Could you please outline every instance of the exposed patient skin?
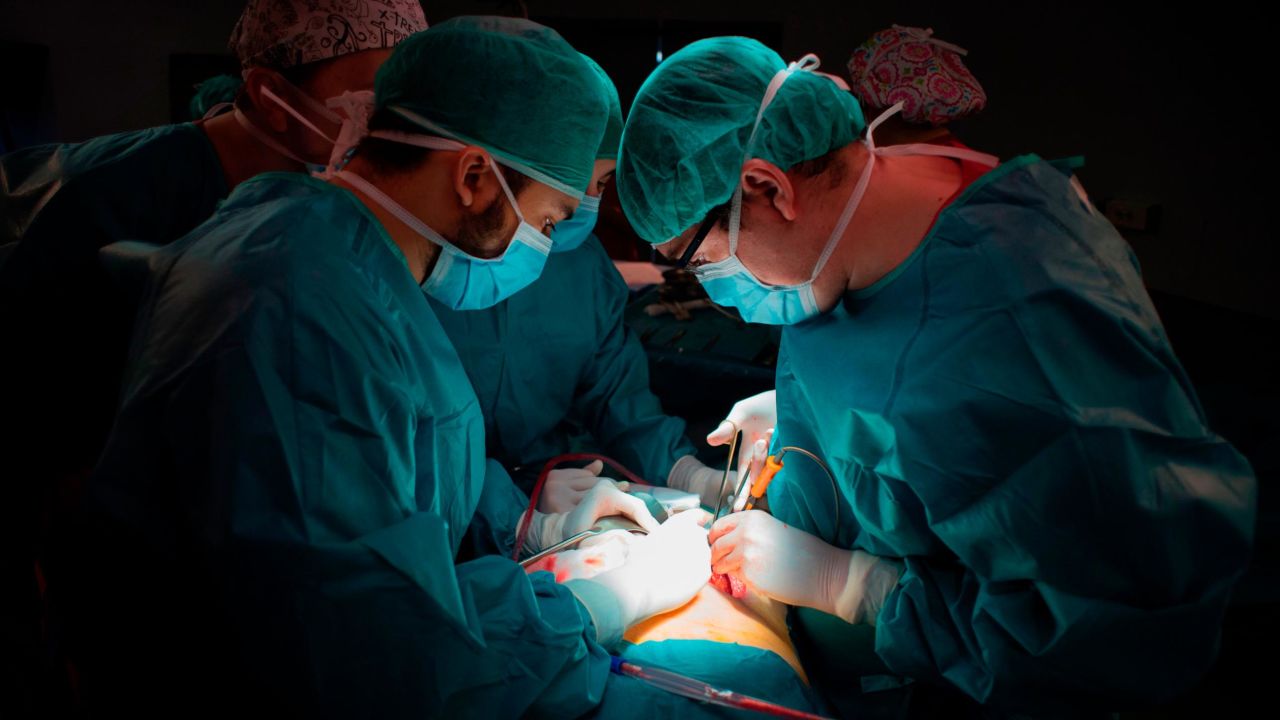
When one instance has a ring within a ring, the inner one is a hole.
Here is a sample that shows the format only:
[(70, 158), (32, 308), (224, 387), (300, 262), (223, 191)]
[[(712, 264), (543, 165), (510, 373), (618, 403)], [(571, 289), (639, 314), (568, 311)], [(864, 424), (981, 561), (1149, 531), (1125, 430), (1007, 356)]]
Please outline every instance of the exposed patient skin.
[[(740, 600), (707, 583), (689, 603), (673, 611), (652, 617), (630, 628), (625, 634), (625, 640), (633, 644), (667, 640), (704, 640), (721, 643), (734, 643), (773, 652), (789, 664), (807, 685), (807, 680), (789, 636), (785, 621), (785, 606), (749, 592)], [(593, 577), (625, 562), (630, 544), (644, 542), (646, 538), (623, 533), (608, 533), (589, 547), (564, 551), (537, 561), (526, 568), (527, 572), (552, 571), (558, 582)]]

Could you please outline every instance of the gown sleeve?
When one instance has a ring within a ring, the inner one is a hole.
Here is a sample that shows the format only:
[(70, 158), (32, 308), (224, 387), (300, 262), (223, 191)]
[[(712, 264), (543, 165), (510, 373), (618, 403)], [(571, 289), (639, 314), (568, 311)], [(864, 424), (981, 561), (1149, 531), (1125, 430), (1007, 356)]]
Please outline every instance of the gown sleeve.
[(279, 295), (257, 294), (258, 307), (239, 342), (229, 342), (184, 381), (165, 407), (175, 444), (183, 446), (182, 429), (203, 424), (208, 452), (178, 453), (190, 463), (209, 463), (207, 487), (188, 505), (195, 521), (208, 530), (204, 542), (231, 626), (244, 629), (237, 642), (256, 678), (331, 715), (390, 716), (451, 716), (578, 715), (598, 704), (610, 666), (585, 606), (547, 574), (527, 576), (517, 564), (494, 555), (455, 565), (453, 518), (468, 518), (455, 509), (489, 470), (471, 423), (480, 423), (478, 412), (439, 416), (433, 412), (430, 384), (424, 398), (415, 394), (409, 367), (434, 360), (406, 357), (374, 295), (357, 289), (360, 280), (322, 267)]

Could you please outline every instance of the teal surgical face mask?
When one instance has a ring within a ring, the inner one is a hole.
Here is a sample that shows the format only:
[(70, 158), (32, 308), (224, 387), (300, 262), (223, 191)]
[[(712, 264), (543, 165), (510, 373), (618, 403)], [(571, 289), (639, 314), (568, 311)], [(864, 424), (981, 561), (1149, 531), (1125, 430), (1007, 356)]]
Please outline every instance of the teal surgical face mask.
[[(428, 226), (402, 206), (360, 176), (344, 169), (334, 174), (358, 189), (422, 236), (440, 248), (441, 252), (432, 271), (421, 284), (423, 291), (437, 301), (454, 310), (483, 309), (494, 305), (530, 284), (540, 275), (553, 241), (525, 220), (515, 197), (491, 155), (489, 162), (507, 198), (520, 222), (506, 250), (498, 258), (479, 258), (468, 253)], [(377, 131), (370, 136), (440, 150), (457, 150), (465, 147), (462, 143), (442, 137)]]
[[(729, 224), (729, 255), (726, 259), (691, 268), (712, 301), (722, 305), (735, 307), (747, 322), (776, 325), (796, 324), (820, 314), (820, 310), (813, 289), (813, 284), (837, 247), (864, 196), (870, 181), (877, 156), (936, 155), (963, 158), (990, 165), (998, 161), (992, 156), (960, 148), (921, 144), (901, 145), (877, 149), (873, 139), (874, 130), (886, 119), (902, 109), (900, 102), (869, 124), (864, 142), (869, 150), (868, 159), (839, 219), (834, 227), (807, 281), (792, 285), (770, 285), (758, 279), (738, 258), (737, 250), (741, 221), (742, 188), (740, 183), (733, 196)], [(767, 90), (747, 145), (748, 158), (763, 113), (781, 85), (794, 72), (811, 71), (817, 68), (817, 58), (811, 55), (777, 73)]]
[(601, 197), (588, 195), (583, 197), (577, 209), (571, 217), (556, 224), (551, 236), (552, 242), (551, 252), (558, 253), (571, 251), (581, 246), (594, 229), (598, 220)]

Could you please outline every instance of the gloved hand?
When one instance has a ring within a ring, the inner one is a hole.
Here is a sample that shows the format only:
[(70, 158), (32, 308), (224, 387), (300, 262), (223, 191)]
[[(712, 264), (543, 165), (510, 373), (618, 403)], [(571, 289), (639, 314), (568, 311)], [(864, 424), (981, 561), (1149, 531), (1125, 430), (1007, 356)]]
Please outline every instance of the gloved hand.
[[(720, 497), (725, 472), (706, 466), (694, 456), (690, 455), (679, 458), (673, 466), (667, 478), (668, 487), (700, 495), (702, 505), (713, 509), (717, 507)], [(728, 482), (723, 485), (723, 494), (727, 496), (733, 492), (737, 484), (737, 473), (730, 470)]]
[(600, 518), (619, 515), (629, 518), (651, 533), (657, 529), (659, 524), (641, 500), (621, 491), (611, 482), (600, 482), (583, 496), (581, 502), (570, 512), (546, 514), (534, 511), (522, 552), (529, 554), (548, 547), (578, 533), (591, 528)]
[(698, 524), (699, 520), (706, 517), (705, 513), (690, 511), (676, 514), (647, 536), (633, 541), (626, 564), (587, 580), (602, 585), (610, 590), (620, 605), (622, 625), (625, 628), (654, 615), (680, 607), (692, 599), (710, 578), (710, 549), (707, 544), (707, 531)]
[(726, 516), (716, 522), (709, 535), (712, 545), (712, 567), (714, 572), (734, 575), (743, 581), (751, 590), (787, 604), (810, 607), (854, 623), (865, 622), (874, 625), (880, 609), (901, 574), (901, 564), (862, 551), (837, 548), (808, 533), (789, 526), (765, 512), (752, 510)]
[(763, 442), (766, 450), (777, 422), (776, 391), (770, 390), (739, 401), (733, 406), (725, 419), (707, 438), (707, 442), (712, 446), (727, 444), (731, 441), (735, 427), (744, 434), (739, 444), (739, 477), (750, 469), (753, 477), (757, 474), (765, 459), (765, 452), (761, 452), (759, 443)]
[(552, 470), (549, 474), (540, 494), (537, 510), (544, 513), (562, 513), (569, 512), (578, 506), (589, 490), (602, 481), (613, 482), (621, 491), (626, 492), (631, 485), (625, 481), (613, 481), (598, 476), (603, 468), (603, 462), (597, 460), (582, 468), (571, 468)]

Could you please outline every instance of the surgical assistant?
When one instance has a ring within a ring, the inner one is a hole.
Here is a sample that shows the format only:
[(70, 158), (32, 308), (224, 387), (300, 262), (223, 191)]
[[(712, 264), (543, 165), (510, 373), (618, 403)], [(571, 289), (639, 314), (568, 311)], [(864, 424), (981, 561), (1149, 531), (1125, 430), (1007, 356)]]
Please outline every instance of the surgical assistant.
[[(375, 69), (398, 42), (427, 25), (419, 4), (408, 0), (374, 0), (361, 10), (339, 0), (273, 3), (249, 1), (228, 43), (240, 62), (246, 82), (232, 111), (201, 122), (169, 125), (99, 137), (77, 144), (42, 145), (0, 157), (0, 244), (13, 243), (0, 269), (0, 302), (13, 318), (6, 330), (3, 376), (9, 401), (3, 461), (32, 493), (44, 492), (49, 478), (83, 480), (101, 452), (117, 405), (133, 307), (100, 263), (98, 251), (111, 242), (130, 239), (162, 245), (181, 237), (208, 218), (235, 185), (263, 171), (305, 171), (305, 163), (324, 165), (345, 117), (324, 105), (327, 96), (371, 88)], [(326, 39), (338, 26), (355, 30), (357, 39), (340, 47), (327, 47)]]
[[(474, 386), (484, 413), (488, 453), (525, 480), (525, 490), (547, 459), (571, 451), (571, 436), (577, 431), (587, 432), (598, 449), (647, 479), (698, 493), (711, 505), (722, 475), (697, 462), (682, 419), (666, 415), (650, 388), (647, 361), (638, 339), (622, 320), (629, 295), (624, 282), (592, 231), (598, 216), (600, 202), (614, 170), (623, 123), (620, 101), (612, 80), (599, 65), (587, 58), (610, 100), (610, 118), (596, 158), (596, 174), (574, 216), (557, 225), (552, 235), (553, 245), (542, 275), (527, 288), (486, 310), (456, 311), (433, 300), (433, 309), (453, 341)], [(564, 508), (577, 494), (559, 486), (563, 483), (591, 484), (593, 474), (570, 469), (551, 474), (543, 498), (555, 508)]]
[[(705, 531), (690, 522), (669, 521), (623, 566), (595, 578), (558, 585), (547, 572), (527, 576), (515, 562), (494, 555), (455, 565), (455, 552), (478, 511), (509, 538), (522, 505), (505, 471), (483, 457), (483, 417), (459, 360), (423, 294), (454, 306), (486, 307), (533, 281), (551, 242), (542, 231), (571, 213), (587, 184), (607, 113), (590, 69), (557, 33), (526, 20), (462, 17), (409, 37), (380, 69), (370, 144), (328, 182), (298, 174), (265, 174), (240, 185), (211, 220), (152, 257), (123, 406), (92, 485), (82, 534), (76, 627), (96, 651), (86, 658), (86, 688), (106, 706), (200, 702), (203, 708), (255, 704), (323, 715), (580, 715), (599, 703), (610, 665), (606, 650), (629, 624), (686, 602), (706, 581), (710, 565)], [(601, 515), (625, 511), (630, 498), (606, 483), (582, 504)], [(541, 526), (566, 532), (596, 519), (577, 512)], [(506, 109), (501, 117), (471, 111), (477, 93)], [(386, 165), (372, 149), (380, 142), (401, 148)]]

